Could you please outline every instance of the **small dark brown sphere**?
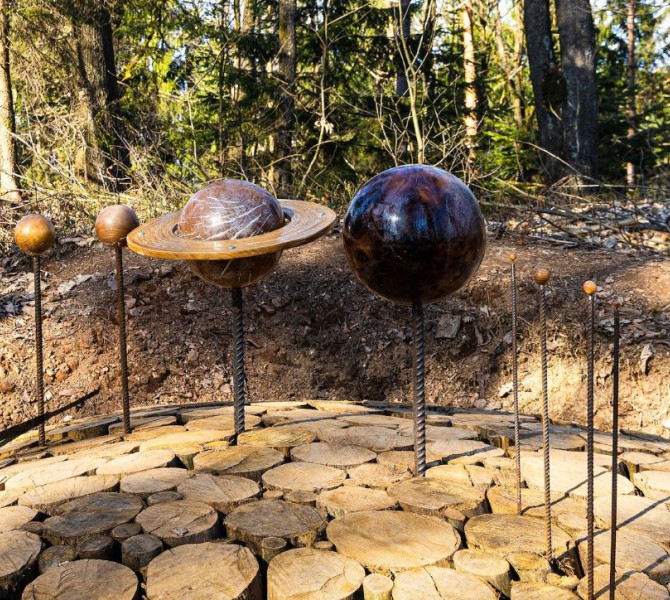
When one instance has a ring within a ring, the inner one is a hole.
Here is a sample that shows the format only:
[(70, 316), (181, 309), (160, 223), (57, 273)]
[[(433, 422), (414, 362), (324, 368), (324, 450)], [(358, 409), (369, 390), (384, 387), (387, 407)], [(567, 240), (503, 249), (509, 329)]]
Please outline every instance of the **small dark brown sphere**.
[(612, 303), (612, 305), (615, 307), (613, 308), (620, 309), (623, 305), (623, 300), (622, 298), (617, 296), (618, 297), (615, 297)]
[(409, 304), (415, 302), (430, 303), (440, 300), (462, 287), (477, 270), (484, 256), (486, 240), (485, 224), (476, 199), (468, 187), (453, 175), (435, 167), (420, 165), (407, 165), (390, 169), (370, 179), (356, 194), (350, 205), (344, 221), (343, 236), (347, 258), (358, 280), (371, 291), (380, 296), (398, 303)]
[(596, 293), (597, 289), (596, 283), (590, 280), (587, 280), (583, 285), (583, 290), (586, 294), (590, 296)]
[(549, 281), (550, 277), (550, 273), (547, 269), (543, 268), (537, 268), (533, 275), (535, 282), (539, 285), (546, 285)]
[(139, 220), (134, 212), (130, 207), (123, 205), (113, 205), (104, 208), (99, 214), (95, 223), (95, 231), (98, 238), (103, 244), (110, 245), (114, 245), (118, 243), (125, 245), (126, 238), (129, 233), (139, 226)]
[(20, 219), (15, 228), (14, 233), (14, 238), (17, 245), (24, 253), (31, 255), (40, 255), (48, 251), (53, 245), (55, 241), (55, 229), (50, 219), (41, 215), (33, 214), (29, 214)]
[[(236, 180), (222, 180), (210, 184), (195, 193), (189, 200), (182, 211), (178, 225), (178, 232), (181, 237), (203, 240), (229, 240), (234, 248), (234, 240), (260, 235), (281, 228), (284, 223), (283, 211), (278, 201), (268, 192), (256, 185), (249, 182)], [(274, 253), (231, 260), (197, 260), (187, 261), (189, 268), (205, 281), (223, 287), (244, 287), (261, 279), (273, 268), (281, 255), (281, 251)]]

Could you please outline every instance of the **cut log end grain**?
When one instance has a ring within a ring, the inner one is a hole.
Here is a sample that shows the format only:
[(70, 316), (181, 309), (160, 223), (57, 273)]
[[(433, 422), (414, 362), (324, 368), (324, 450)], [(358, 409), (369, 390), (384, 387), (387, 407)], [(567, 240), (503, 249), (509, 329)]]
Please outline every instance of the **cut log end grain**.
[(379, 574), (368, 574), (363, 581), (363, 594), (364, 600), (392, 600), (393, 580), (389, 577)]
[(307, 462), (319, 464), (347, 471), (352, 468), (368, 462), (374, 461), (377, 456), (375, 452), (359, 446), (332, 444), (325, 442), (317, 442), (296, 447), (291, 450), (291, 457), (293, 461), (300, 462)]
[(207, 450), (194, 457), (193, 463), (195, 472), (208, 473), (222, 475), (235, 475), (248, 478), (260, 483), (263, 473), (283, 463), (285, 459), (284, 454), (271, 448), (250, 445), (248, 446), (236, 446), (218, 450)]
[(162, 468), (170, 466), (175, 462), (175, 454), (170, 450), (148, 450), (143, 452), (139, 452), (122, 456), (112, 460), (99, 467), (96, 472), (99, 475), (111, 475), (122, 478), (135, 473), (157, 468)]
[(475, 576), (448, 568), (436, 567), (426, 567), (401, 572), (395, 575), (393, 594), (393, 600), (415, 600), (419, 598), (429, 598), (437, 600), (451, 600), (465, 598), (469, 600), (497, 600), (498, 595), (487, 583)]
[(260, 495), (260, 489), (257, 483), (249, 479), (230, 475), (224, 476), (217, 476), (209, 474), (198, 474), (186, 480), (177, 487), (177, 491), (186, 500), (193, 500), (204, 503), (225, 514), (232, 512), (237, 506), (251, 501)]
[(410, 478), (412, 476), (409, 470), (405, 468), (389, 465), (384, 465), (376, 463), (367, 463), (354, 468), (349, 471), (349, 477), (353, 484), (378, 489), (385, 489), (394, 483)]
[(341, 486), (346, 478), (346, 473), (339, 469), (318, 464), (297, 462), (299, 463), (286, 463), (264, 473), (262, 480), (266, 489), (278, 489), (285, 493), (297, 491), (306, 492), (319, 492)]
[(174, 468), (158, 468), (136, 473), (123, 478), (120, 483), (120, 490), (125, 493), (133, 494), (145, 499), (151, 495), (160, 492), (176, 490), (177, 486), (183, 482), (190, 476), (189, 472), (184, 469)]
[(201, 502), (185, 500), (168, 503), (161, 503), (147, 508), (137, 516), (136, 521), (142, 528), (143, 532), (154, 535), (163, 541), (167, 546), (172, 547), (187, 544), (197, 544), (219, 538), (220, 530), (217, 512), (210, 506)]
[(454, 555), (453, 561), (455, 569), (478, 577), (486, 581), (505, 596), (509, 598), (511, 586), (511, 575), (509, 562), (495, 555), (487, 552), (475, 550), (466, 550), (458, 550)]
[(38, 536), (24, 531), (14, 530), (0, 534), (0, 598), (14, 598), (17, 591), (33, 573), (36, 569), (38, 557), (42, 547), (42, 542)]
[(245, 432), (239, 436), (237, 441), (240, 446), (257, 446), (271, 448), (280, 452), (288, 459), (291, 449), (298, 446), (310, 443), (315, 441), (316, 435), (307, 429), (291, 425), (286, 426), (272, 427)]
[(7, 507), (0, 508), (0, 533), (2, 533), (20, 528), (24, 525), (33, 521), (38, 516), (38, 512), (31, 508), (24, 506), (9, 506)]
[(543, 583), (517, 583), (512, 586), (511, 596), (511, 600), (578, 600), (578, 596), (569, 590)]
[(59, 566), (65, 563), (75, 560), (77, 557), (77, 553), (74, 547), (67, 545), (56, 545), (48, 548), (43, 551), (38, 560), (38, 568), (40, 575), (51, 569)]
[(150, 562), (163, 551), (163, 542), (157, 537), (150, 534), (137, 534), (123, 541), (121, 548), (121, 552), (122, 564), (130, 568), (134, 571), (142, 573), (144, 575)]
[(53, 514), (60, 505), (71, 500), (99, 492), (112, 492), (119, 486), (117, 477), (95, 475), (76, 477), (52, 483), (29, 490), (18, 499), (20, 504), (48, 514)]
[(397, 501), (404, 510), (429, 515), (440, 516), (445, 509), (453, 509), (468, 517), (485, 513), (485, 494), (482, 489), (449, 482), (438, 479), (420, 477), (394, 484), (388, 488), (389, 495)]
[(79, 558), (84, 559), (89, 559), (112, 560), (115, 558), (114, 545), (114, 541), (111, 537), (103, 535), (94, 535), (82, 541), (77, 547), (77, 553)]
[(336, 489), (322, 492), (317, 498), (316, 503), (317, 508), (323, 516), (340, 517), (353, 512), (385, 510), (392, 509), (397, 506), (397, 501), (389, 495), (386, 491), (355, 486), (345, 486)]

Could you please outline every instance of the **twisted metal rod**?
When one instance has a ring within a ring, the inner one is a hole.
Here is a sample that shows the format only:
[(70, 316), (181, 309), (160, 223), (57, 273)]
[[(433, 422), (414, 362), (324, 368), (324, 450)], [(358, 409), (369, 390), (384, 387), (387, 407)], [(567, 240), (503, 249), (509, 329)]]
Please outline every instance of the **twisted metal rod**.
[(511, 254), (511, 289), (512, 311), (512, 348), (513, 360), (512, 364), (513, 376), (514, 418), (514, 442), (515, 452), (516, 476), (517, 515), (521, 515), (522, 511), (521, 482), (521, 452), (519, 424), (518, 383), (517, 331), (518, 308), (517, 305), (517, 289), (515, 256)]
[(414, 374), (414, 404), (413, 408), (414, 418), (415, 474), (420, 477), (425, 476), (426, 466), (426, 422), (425, 399), (425, 333), (423, 308), (420, 301), (415, 301), (412, 308), (412, 330)]
[(612, 397), (613, 413), (612, 430), (613, 434), (612, 443), (612, 466), (611, 507), (610, 532), (611, 536), (610, 559), (609, 588), (609, 600), (615, 600), (616, 586), (616, 549), (618, 525), (617, 506), (618, 441), (619, 415), (619, 354), (620, 332), (620, 316), (619, 312), (620, 304), (618, 299), (614, 304), (614, 329), (613, 352), (613, 382)]
[(594, 600), (594, 583), (593, 579), (594, 569), (594, 446), (594, 341), (595, 319), (595, 292), (589, 295), (589, 324), (587, 348), (587, 600)]
[(126, 321), (124, 295), (123, 259), (122, 252), (122, 245), (118, 242), (115, 247), (116, 259), (116, 277), (117, 299), (117, 317), (119, 332), (119, 348), (121, 371), (122, 400), (123, 412), (123, 425), (125, 434), (131, 433), (128, 376), (127, 349)]
[(543, 454), (544, 458), (544, 488), (545, 510), (545, 523), (546, 555), (548, 561), (552, 559), (551, 495), (550, 482), (550, 461), (549, 428), (548, 391), (547, 360), (547, 329), (546, 318), (547, 306), (545, 286), (541, 284), (539, 288), (540, 300), (541, 347), (542, 383), (543, 404), (542, 417)]
[(34, 287), (35, 313), (35, 337), (36, 359), (36, 392), (38, 408), (39, 426), (39, 446), (46, 446), (45, 423), (44, 387), (43, 380), (43, 344), (42, 321), (41, 284), (41, 260), (39, 255), (35, 255), (33, 259)]
[(244, 338), (244, 311), (243, 294), (242, 289), (237, 287), (231, 289), (233, 312), (233, 380), (234, 402), (234, 425), (236, 438), (245, 431), (245, 389)]

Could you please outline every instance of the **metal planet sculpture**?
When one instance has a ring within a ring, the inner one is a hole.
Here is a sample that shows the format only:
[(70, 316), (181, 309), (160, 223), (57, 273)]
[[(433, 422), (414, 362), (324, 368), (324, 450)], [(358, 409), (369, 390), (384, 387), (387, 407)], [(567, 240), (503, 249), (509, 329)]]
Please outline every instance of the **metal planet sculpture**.
[(389, 169), (372, 178), (357, 192), (350, 205), (344, 221), (343, 234), (346, 256), (358, 281), (375, 294), (396, 303), (412, 305), (414, 398), (415, 474), (424, 476), (426, 468), (425, 415), (425, 374), (424, 305), (441, 300), (464, 286), (477, 270), (484, 256), (486, 242), (485, 223), (475, 196), (463, 182), (453, 175), (436, 167), (421, 165), (406, 165)]
[(139, 227), (128, 236), (128, 247), (135, 252), (149, 257), (184, 261), (193, 272), (208, 283), (231, 290), (233, 313), (233, 382), (235, 437), (244, 431), (245, 401), (244, 344), (244, 308), (242, 288), (261, 280), (277, 263), (283, 250), (305, 244), (326, 234), (334, 225), (337, 218), (333, 211), (321, 205), (297, 200), (278, 200), (262, 188), (249, 182), (229, 179), (213, 182), (195, 193), (189, 200), (182, 211), (165, 215)]

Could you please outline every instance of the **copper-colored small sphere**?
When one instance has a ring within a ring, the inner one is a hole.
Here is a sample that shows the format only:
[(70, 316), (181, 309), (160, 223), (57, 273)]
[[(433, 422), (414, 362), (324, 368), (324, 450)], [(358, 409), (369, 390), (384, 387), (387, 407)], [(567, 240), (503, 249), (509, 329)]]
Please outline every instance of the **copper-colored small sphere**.
[(510, 253), (509, 256), (509, 260), (513, 262), (517, 259), (516, 254), (512, 253)]
[(15, 228), (14, 233), (14, 238), (17, 245), (24, 253), (31, 255), (40, 255), (48, 251), (53, 245), (55, 241), (55, 229), (50, 219), (41, 215), (33, 214), (29, 214), (20, 219)]
[(539, 285), (546, 285), (550, 278), (550, 273), (547, 269), (543, 268), (537, 268), (533, 275), (535, 282)]
[(596, 293), (597, 289), (596, 283), (590, 280), (587, 280), (583, 285), (583, 289), (586, 294), (590, 296)]
[(612, 303), (612, 306), (613, 304), (614, 308), (619, 309), (622, 307), (623, 303), (623, 299), (620, 297), (615, 297)]
[(110, 245), (114, 245), (118, 243), (125, 245), (126, 238), (129, 233), (139, 226), (139, 220), (135, 213), (130, 207), (123, 205), (113, 205), (105, 208), (99, 213), (95, 223), (95, 231), (98, 238), (103, 244)]

